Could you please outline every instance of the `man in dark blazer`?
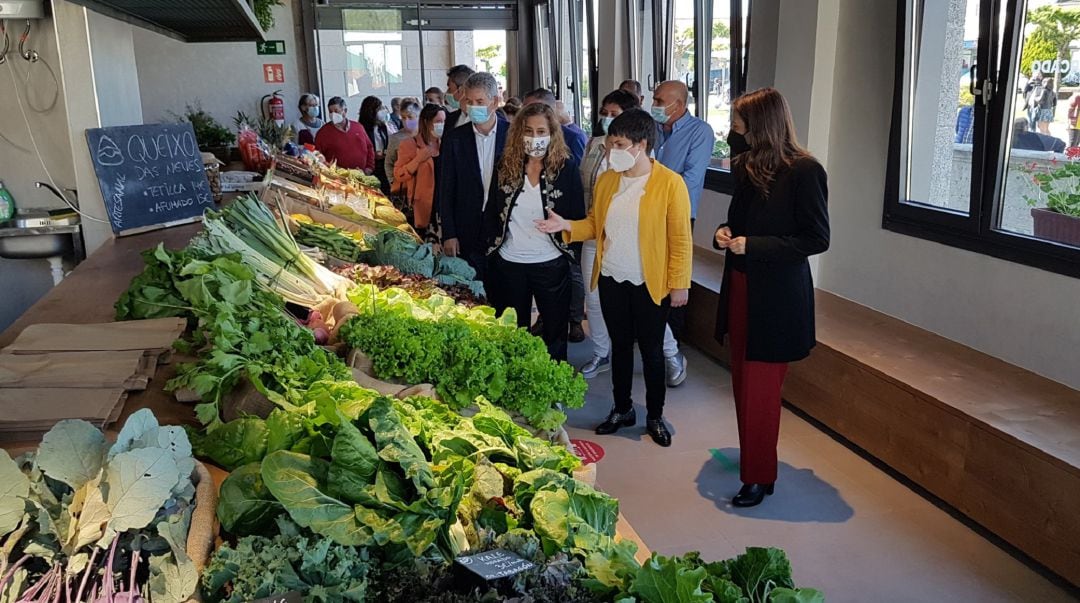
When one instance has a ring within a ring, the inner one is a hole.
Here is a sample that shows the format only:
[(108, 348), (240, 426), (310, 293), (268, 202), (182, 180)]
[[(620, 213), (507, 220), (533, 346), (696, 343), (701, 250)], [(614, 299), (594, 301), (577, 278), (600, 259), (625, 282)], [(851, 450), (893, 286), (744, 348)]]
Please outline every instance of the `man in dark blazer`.
[(497, 172), (509, 127), (508, 121), (500, 119), (496, 111), (498, 100), (498, 82), (488, 73), (479, 72), (469, 77), (464, 86), (463, 110), (469, 115), (471, 123), (453, 130), (443, 139), (440, 151), (439, 176), (437, 182), (443, 253), (449, 256), (458, 256), (468, 261), (482, 280), (486, 273), (485, 246), (482, 233), (483, 213), (489, 200), (493, 199), (498, 180)]
[(469, 77), (474, 74), (474, 70), (466, 65), (456, 65), (447, 71), (447, 91), (445, 95), (446, 106), (450, 112), (446, 119), (446, 130), (449, 131), (468, 123), (467, 111), (464, 102), (465, 84)]

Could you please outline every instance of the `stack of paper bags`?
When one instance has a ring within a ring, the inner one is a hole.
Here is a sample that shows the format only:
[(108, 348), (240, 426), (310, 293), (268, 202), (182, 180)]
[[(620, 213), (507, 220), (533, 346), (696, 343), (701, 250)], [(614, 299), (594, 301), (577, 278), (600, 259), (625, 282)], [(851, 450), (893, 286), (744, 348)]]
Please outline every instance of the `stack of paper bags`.
[(105, 427), (119, 419), (129, 391), (144, 390), (155, 372), (160, 359), (168, 354), (173, 342), (183, 333), (186, 323), (185, 319), (159, 319), (90, 325), (40, 324), (27, 327), (10, 346), (0, 351), (0, 440), (28, 440), (41, 435), (62, 419), (78, 418)]

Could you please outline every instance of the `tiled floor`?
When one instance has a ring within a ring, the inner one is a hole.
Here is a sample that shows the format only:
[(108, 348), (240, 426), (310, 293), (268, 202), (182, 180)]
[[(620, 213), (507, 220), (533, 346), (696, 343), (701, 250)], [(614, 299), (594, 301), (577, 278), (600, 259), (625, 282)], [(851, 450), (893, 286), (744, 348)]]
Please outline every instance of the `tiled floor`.
[[(682, 387), (669, 391), (666, 414), (675, 436), (669, 449), (658, 448), (644, 433), (643, 383), (639, 374), (634, 388), (640, 425), (603, 438), (591, 432), (610, 408), (610, 372), (593, 379), (586, 408), (569, 412), (568, 429), (573, 437), (600, 443), (606, 454), (598, 466), (598, 486), (620, 500), (622, 512), (648, 546), (663, 555), (699, 549), (707, 560), (732, 557), (749, 546), (776, 546), (785, 549), (792, 561), (797, 585), (823, 589), (830, 603), (995, 602), (1053, 602), (1078, 600), (1075, 591), (1064, 590), (790, 411), (783, 411), (779, 453), (781, 464), (776, 494), (754, 509), (734, 509), (728, 500), (739, 489), (737, 432), (728, 371), (696, 351), (687, 349), (691, 375)], [(588, 359), (591, 347), (587, 343), (571, 347), (571, 360), (576, 364)]]

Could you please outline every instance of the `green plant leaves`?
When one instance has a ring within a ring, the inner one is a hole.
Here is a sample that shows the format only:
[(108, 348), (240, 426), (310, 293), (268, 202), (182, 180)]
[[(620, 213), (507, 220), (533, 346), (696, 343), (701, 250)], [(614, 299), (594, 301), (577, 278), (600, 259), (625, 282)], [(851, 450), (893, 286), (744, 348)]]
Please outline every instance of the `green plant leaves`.
[(106, 488), (105, 502), (111, 516), (106, 534), (144, 528), (153, 520), (158, 511), (169, 498), (170, 494), (181, 478), (177, 464), (173, 456), (165, 449), (146, 448), (133, 450), (116, 455), (107, 466), (103, 483)]
[(23, 518), (26, 508), (26, 499), (30, 491), (30, 483), (28, 478), (22, 473), (17, 465), (10, 457), (6, 451), (0, 451), (0, 538), (4, 537), (18, 528)]
[(379, 457), (385, 461), (400, 464), (407, 478), (411, 480), (419, 493), (423, 494), (434, 485), (434, 478), (426, 458), (408, 430), (404, 427), (391, 399), (383, 397), (373, 402), (368, 412), (370, 424), (379, 448)]
[(769, 592), (777, 587), (794, 588), (791, 565), (783, 551), (775, 548), (750, 547), (745, 552), (726, 564), (733, 582), (749, 595), (752, 603), (763, 603), (768, 600)]
[(46, 475), (64, 483), (76, 490), (98, 475), (101, 470), (107, 446), (103, 433), (91, 424), (80, 420), (64, 420), (59, 422), (44, 436), (36, 458), (37, 464)]
[(360, 546), (369, 544), (373, 537), (372, 531), (357, 520), (353, 507), (324, 493), (329, 464), (325, 461), (292, 452), (278, 451), (267, 456), (262, 463), (262, 478), (267, 488), (283, 506), (295, 522), (331, 539), (338, 544)]
[(677, 558), (668, 558), (655, 554), (639, 569), (630, 586), (629, 592), (647, 603), (710, 603), (714, 600), (711, 595), (702, 591), (702, 585), (707, 575), (705, 567), (691, 569), (678, 562)]
[(266, 455), (269, 434), (266, 422), (257, 418), (242, 418), (224, 424), (197, 441), (197, 453), (210, 459), (215, 463), (228, 470), (259, 461)]
[(216, 512), (221, 525), (227, 532), (238, 535), (249, 535), (259, 533), (272, 524), (274, 518), (283, 512), (282, 506), (275, 498), (263, 482), (261, 472), (261, 463), (253, 463), (241, 467), (233, 472), (225, 479), (220, 488), (218, 506)]
[(331, 463), (329, 468), (328, 477), (332, 495), (356, 504), (364, 499), (358, 494), (374, 482), (380, 461), (378, 453), (369, 440), (349, 421), (343, 417), (338, 426), (331, 453)]

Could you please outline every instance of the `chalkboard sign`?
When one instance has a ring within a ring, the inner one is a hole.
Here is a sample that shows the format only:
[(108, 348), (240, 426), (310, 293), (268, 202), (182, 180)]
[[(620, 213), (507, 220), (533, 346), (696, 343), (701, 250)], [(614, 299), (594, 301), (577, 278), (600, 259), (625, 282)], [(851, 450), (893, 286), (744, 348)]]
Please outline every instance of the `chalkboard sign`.
[(486, 581), (491, 581), (512, 576), (535, 567), (533, 563), (509, 551), (493, 550), (473, 555), (457, 557), (456, 564)]
[(290, 591), (290, 592), (256, 600), (250, 603), (303, 603), (303, 597), (299, 591)]
[(88, 129), (86, 133), (92, 160), (114, 234), (129, 234), (191, 222), (199, 219), (205, 209), (213, 206), (213, 199), (191, 123), (172, 123)]

